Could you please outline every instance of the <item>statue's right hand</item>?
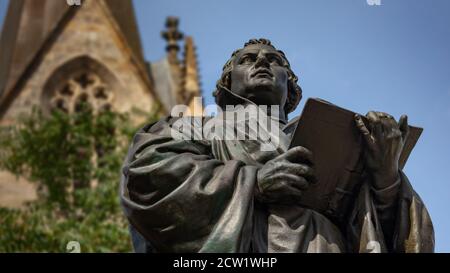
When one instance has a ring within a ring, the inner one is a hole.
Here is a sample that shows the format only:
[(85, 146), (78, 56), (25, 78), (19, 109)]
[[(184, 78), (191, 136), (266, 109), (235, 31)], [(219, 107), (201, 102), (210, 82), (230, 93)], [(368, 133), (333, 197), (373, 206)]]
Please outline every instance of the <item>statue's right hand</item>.
[(301, 197), (302, 192), (306, 190), (310, 184), (316, 181), (314, 176), (312, 155), (311, 151), (301, 146), (297, 146), (269, 161), (262, 167), (258, 170), (257, 177), (257, 181), (256, 198), (263, 203), (288, 204), (296, 204)]

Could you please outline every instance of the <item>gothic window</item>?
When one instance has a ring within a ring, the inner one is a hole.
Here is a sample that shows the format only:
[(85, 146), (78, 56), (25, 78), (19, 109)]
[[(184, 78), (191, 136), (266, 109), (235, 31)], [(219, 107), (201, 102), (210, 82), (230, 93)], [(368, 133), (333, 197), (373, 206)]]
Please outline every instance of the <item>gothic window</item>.
[(57, 109), (62, 110), (68, 113), (75, 113), (81, 110), (81, 107), (84, 105), (90, 108), (95, 114), (105, 110), (111, 110), (114, 97), (114, 88), (116, 84), (116, 80), (108, 70), (96, 61), (88, 57), (84, 56), (75, 59), (67, 63), (61, 67), (51, 76), (46, 85), (43, 96), (45, 109)]
[(80, 111), (83, 103), (96, 112), (104, 110), (110, 110), (113, 97), (113, 93), (111, 91), (98, 75), (92, 72), (84, 71), (74, 75), (67, 80), (53, 95), (50, 102), (52, 108), (56, 108), (69, 113), (74, 113)]

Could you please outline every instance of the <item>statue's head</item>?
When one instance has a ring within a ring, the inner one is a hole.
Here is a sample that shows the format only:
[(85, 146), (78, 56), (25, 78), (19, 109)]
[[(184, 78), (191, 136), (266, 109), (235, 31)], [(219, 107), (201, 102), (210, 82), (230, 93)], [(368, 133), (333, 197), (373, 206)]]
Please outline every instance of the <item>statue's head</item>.
[(226, 63), (223, 68), (222, 76), (217, 83), (216, 88), (213, 94), (218, 105), (223, 108), (229, 101), (225, 98), (230, 95), (225, 91), (225, 88), (235, 94), (250, 100), (259, 105), (279, 105), (286, 115), (295, 110), (302, 96), (302, 91), (300, 87), (297, 83), (298, 78), (291, 69), (290, 65), (284, 53), (273, 46), (269, 40), (265, 39), (251, 39), (245, 44), (243, 48), (234, 51), (231, 57)]

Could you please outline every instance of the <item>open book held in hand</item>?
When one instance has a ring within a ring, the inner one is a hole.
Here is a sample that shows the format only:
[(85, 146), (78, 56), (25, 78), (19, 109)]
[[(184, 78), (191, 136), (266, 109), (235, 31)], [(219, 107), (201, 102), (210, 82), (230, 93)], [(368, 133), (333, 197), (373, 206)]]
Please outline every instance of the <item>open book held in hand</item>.
[[(310, 98), (306, 103), (290, 143), (290, 148), (297, 146), (302, 146), (312, 151), (314, 158), (314, 168), (318, 182), (310, 186), (304, 193), (301, 200), (301, 205), (313, 209), (337, 220), (342, 219), (345, 215), (358, 192), (364, 171), (363, 153), (365, 144), (361, 134), (356, 126), (354, 118), (355, 113), (319, 99)], [(403, 168), (411, 152), (424, 129), (410, 126), (410, 130), (399, 160), (399, 168)], [(367, 125), (367, 120), (362, 116), (363, 120)]]

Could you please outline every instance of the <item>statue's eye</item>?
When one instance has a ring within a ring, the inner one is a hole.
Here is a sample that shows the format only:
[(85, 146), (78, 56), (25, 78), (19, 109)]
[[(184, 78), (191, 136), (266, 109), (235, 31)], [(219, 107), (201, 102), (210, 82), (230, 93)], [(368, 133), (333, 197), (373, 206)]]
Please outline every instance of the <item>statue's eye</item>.
[(248, 55), (247, 55), (243, 57), (242, 56), (240, 63), (242, 64), (246, 64), (251, 63), (255, 60), (254, 59), (252, 56)]
[(270, 55), (268, 59), (270, 63), (276, 63), (278, 65), (282, 65), (282, 61), (281, 58), (275, 55)]

